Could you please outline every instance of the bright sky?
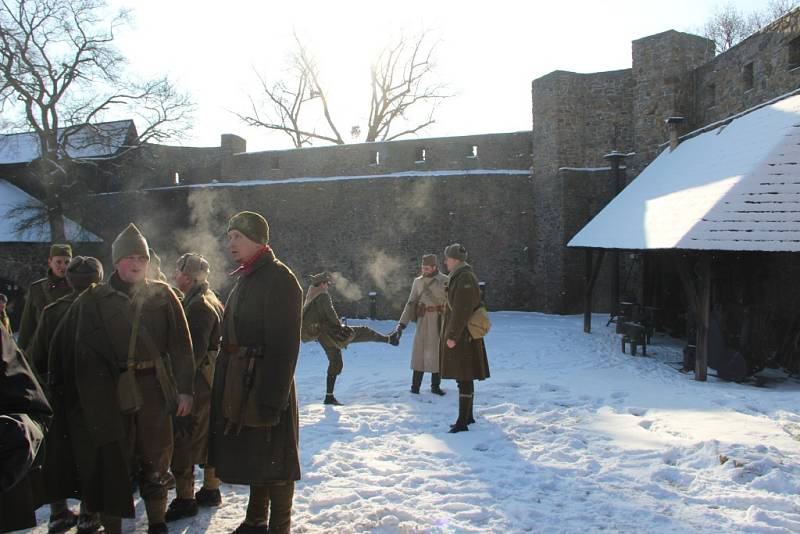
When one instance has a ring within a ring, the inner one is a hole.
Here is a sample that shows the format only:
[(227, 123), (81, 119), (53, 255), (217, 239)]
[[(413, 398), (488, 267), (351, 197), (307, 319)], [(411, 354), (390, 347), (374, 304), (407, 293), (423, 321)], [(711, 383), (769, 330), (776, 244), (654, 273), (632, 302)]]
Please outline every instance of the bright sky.
[[(218, 146), (221, 133), (235, 133), (248, 139), (248, 151), (291, 147), (286, 135), (245, 126), (230, 110), (245, 111), (248, 107), (247, 94), (257, 94), (256, 69), (268, 79), (275, 79), (286, 66), (293, 45), (291, 29), (295, 28), (318, 58), (337, 124), (344, 136), (354, 124), (365, 124), (368, 111), (369, 64), (376, 51), (402, 29), (413, 32), (425, 27), (433, 31), (440, 41), (437, 59), (438, 76), (456, 95), (441, 107), (436, 123), (420, 135), (426, 137), (525, 130), (531, 128), (531, 81), (555, 69), (588, 72), (628, 68), (631, 64), (630, 41), (669, 29), (692, 31), (700, 27), (719, 2), (714, 0), (641, 0), (595, 1), (473, 0), (329, 1), (307, 0), (301, 2), (242, 0), (208, 2), (203, 0), (116, 0), (113, 4), (133, 7), (134, 26), (121, 33), (117, 44), (129, 59), (132, 70), (143, 75), (169, 74), (182, 89), (190, 93), (197, 106), (193, 129), (180, 144), (199, 146)], [(731, 3), (746, 12), (765, 7), (767, 1), (738, 0)]]

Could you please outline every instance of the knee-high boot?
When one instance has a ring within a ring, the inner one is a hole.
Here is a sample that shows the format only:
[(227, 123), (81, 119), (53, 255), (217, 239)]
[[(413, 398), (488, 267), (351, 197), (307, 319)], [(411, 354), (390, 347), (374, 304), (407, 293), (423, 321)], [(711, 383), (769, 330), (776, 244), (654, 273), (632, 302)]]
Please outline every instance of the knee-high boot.
[(424, 373), (419, 371), (414, 370), (412, 376), (412, 380), (411, 393), (419, 394), (419, 393)]
[(323, 404), (334, 405), (342, 405), (334, 396), (334, 389), (337, 376), (329, 374), (327, 376), (327, 386), (325, 399)]

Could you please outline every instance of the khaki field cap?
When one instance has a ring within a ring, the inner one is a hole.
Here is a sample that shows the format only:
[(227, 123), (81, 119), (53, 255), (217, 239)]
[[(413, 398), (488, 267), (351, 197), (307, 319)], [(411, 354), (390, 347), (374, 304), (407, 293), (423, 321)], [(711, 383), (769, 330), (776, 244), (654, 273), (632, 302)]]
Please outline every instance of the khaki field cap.
[(195, 277), (202, 274), (208, 274), (210, 270), (210, 266), (209, 263), (202, 255), (194, 253), (185, 253), (177, 260), (177, 267), (180, 272), (189, 276)]
[(466, 248), (462, 245), (458, 243), (454, 243), (445, 248), (444, 252), (445, 256), (454, 259), (462, 261), (466, 261), (467, 257), (467, 252)]
[(67, 268), (66, 275), (67, 280), (71, 287), (75, 289), (83, 289), (87, 288), (92, 284), (102, 282), (103, 274), (103, 268), (101, 262), (97, 259), (93, 257), (76, 256), (72, 259)]
[(72, 250), (70, 244), (53, 244), (50, 249), (49, 257), (63, 256), (72, 257)]
[(437, 266), (437, 256), (434, 254), (427, 254), (422, 256), (422, 265), (425, 266), (433, 266), (433, 267)]
[(258, 213), (247, 211), (242, 211), (233, 216), (229, 221), (227, 232), (234, 230), (239, 231), (249, 239), (254, 242), (266, 245), (269, 241), (269, 226), (265, 218)]
[(122, 259), (128, 256), (136, 255), (145, 256), (150, 258), (147, 241), (136, 226), (131, 222), (117, 237), (112, 244), (112, 260), (115, 265)]
[(331, 274), (326, 271), (318, 274), (311, 275), (310, 279), (313, 286), (318, 286), (323, 283), (328, 282), (326, 283), (332, 284), (333, 282)]

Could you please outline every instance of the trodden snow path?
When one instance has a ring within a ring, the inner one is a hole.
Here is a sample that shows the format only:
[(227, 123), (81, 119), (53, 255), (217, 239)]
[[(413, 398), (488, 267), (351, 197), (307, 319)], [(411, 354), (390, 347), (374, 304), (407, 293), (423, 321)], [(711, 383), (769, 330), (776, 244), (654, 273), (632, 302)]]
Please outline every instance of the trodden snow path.
[[(344, 352), (345, 368), (335, 388), (343, 407), (322, 406), (326, 358), (317, 343), (303, 345), (296, 376), (301, 405), (301, 456), (303, 476), (296, 489), (292, 531), (313, 533), (476, 532), (800, 532), (800, 447), (799, 384), (791, 379), (764, 389), (715, 380), (700, 384), (664, 363), (681, 359), (679, 345), (659, 336), (644, 359), (620, 353), (618, 336), (605, 326), (605, 316), (594, 316), (594, 334), (582, 334), (582, 318), (511, 312), (492, 313), (493, 329), (486, 340), (492, 377), (476, 384), (475, 423), (468, 432), (451, 435), (446, 432), (457, 414), (457, 392), (453, 381), (442, 382), (448, 394), (442, 398), (429, 393), (429, 374), (420, 395), (410, 395), (410, 352), (414, 326), (406, 330), (399, 348), (373, 343), (354, 345)], [(231, 532), (242, 520), (247, 500), (246, 487), (223, 485), (223, 507), (170, 525), (170, 532)], [(136, 532), (146, 532), (142, 503), (137, 502)], [(393, 322), (368, 322), (378, 330), (389, 331)], [(46, 522), (45, 508), (38, 515)]]

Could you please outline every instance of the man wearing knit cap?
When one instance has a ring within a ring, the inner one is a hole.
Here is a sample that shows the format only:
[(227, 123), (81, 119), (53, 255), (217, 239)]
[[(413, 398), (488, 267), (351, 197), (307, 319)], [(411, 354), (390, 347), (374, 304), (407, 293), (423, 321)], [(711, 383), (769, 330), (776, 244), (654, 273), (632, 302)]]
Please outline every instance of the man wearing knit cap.
[(324, 404), (333, 405), (343, 405), (334, 397), (334, 390), (336, 379), (343, 369), (342, 350), (352, 343), (373, 342), (390, 343), (396, 347), (399, 343), (399, 331), (394, 332), (390, 335), (385, 335), (365, 326), (350, 327), (342, 324), (334, 308), (331, 296), (328, 291), (333, 282), (332, 276), (327, 271), (311, 276), (311, 284), (308, 289), (303, 309), (303, 317), (302, 338), (303, 342), (318, 341), (324, 350), (329, 361), (327, 372), (326, 389)]
[(172, 416), (182, 417), (190, 414), (195, 376), (193, 351), (186, 318), (179, 300), (167, 284), (146, 278), (149, 256), (147, 242), (135, 225), (131, 224), (112, 243), (112, 254), (115, 270), (107, 283), (87, 289), (75, 302), (59, 326), (51, 344), (51, 352), (58, 349), (62, 357), (64, 402), (74, 443), (82, 443), (75, 451), (82, 488), (82, 497), (90, 509), (100, 511), (105, 533), (113, 534), (121, 532), (121, 517), (134, 517), (134, 509), (130, 486), (132, 465), (148, 518), (148, 534), (167, 533), (165, 518), (170, 462), (173, 450)]
[(450, 432), (454, 433), (468, 430), (468, 425), (473, 423), (474, 380), (483, 380), (489, 377), (488, 361), (483, 338), (473, 339), (470, 335), (467, 325), (472, 314), (481, 305), (481, 296), (477, 278), (467, 261), (467, 251), (463, 245), (456, 243), (444, 248), (445, 260), (449, 275), (447, 286), (447, 299), (440, 343), (440, 367), (441, 377), (455, 379), (458, 385), (459, 395), (459, 409), (457, 422), (450, 427)]
[[(80, 517), (76, 517), (67, 506), (66, 498), (79, 498), (80, 490), (67, 421), (59, 386), (48, 387), (50, 401), (54, 412), (54, 417), (44, 444), (47, 450), (43, 467), (44, 491), (43, 499), (50, 504), (51, 511), (49, 523), (49, 532), (59, 532), (70, 529), (77, 521), (79, 532), (88, 532), (99, 529), (99, 515), (89, 512), (82, 502)], [(103, 275), (102, 264), (94, 257), (75, 256), (70, 262), (66, 270), (66, 279), (72, 291), (44, 308), (28, 352), (28, 357), (36, 371), (45, 383), (49, 383), (49, 372), (51, 367), (58, 368), (61, 364), (59, 351), (49, 351), (52, 338), (61, 319), (81, 293), (90, 287), (101, 282)]]
[(8, 298), (6, 294), (0, 293), (0, 327), (4, 327), (9, 334), (13, 333), (9, 317), (6, 308), (7, 308)]
[(48, 269), (46, 277), (35, 282), (29, 288), (23, 311), (18, 334), (18, 346), (26, 352), (35, 332), (40, 315), (45, 306), (68, 294), (71, 290), (65, 278), (66, 269), (72, 257), (72, 250), (69, 244), (55, 244), (51, 246), (48, 261)]
[(413, 370), (411, 392), (415, 394), (419, 393), (424, 373), (431, 372), (431, 391), (439, 396), (446, 393), (440, 388), (439, 359), (439, 333), (446, 300), (445, 288), (447, 277), (438, 271), (437, 255), (427, 254), (422, 257), (421, 274), (413, 282), (409, 297), (397, 326), (397, 334), (401, 333), (411, 321), (416, 322), (416, 330), (414, 338), (411, 362), (411, 369)]
[[(211, 393), (215, 364), (220, 347), (223, 306), (209, 286), (208, 278), (210, 270), (209, 262), (199, 254), (185, 253), (177, 261), (174, 277), (178, 289), (185, 295), (182, 301), (188, 324), (193, 346), (196, 371), (194, 385), (194, 399), (191, 414), (174, 420), (174, 437), (175, 447), (171, 464), (176, 483), (176, 498), (170, 503), (166, 516), (166, 522), (197, 515), (199, 506), (219, 506), (221, 502), (219, 482), (214, 473), (214, 468), (206, 463)], [(194, 494), (194, 464), (204, 465), (204, 478), (202, 488)]]
[(277, 259), (269, 246), (269, 227), (265, 218), (257, 213), (246, 211), (233, 215), (228, 224), (228, 252), (240, 266), (231, 273), (237, 279), (226, 303), (222, 326), (222, 347), (216, 367), (212, 392), (210, 436), (208, 463), (216, 468), (216, 475), (225, 483), (250, 485), (250, 495), (245, 519), (235, 532), (239, 534), (256, 533), (283, 534), (290, 532), (292, 505), (295, 481), (300, 479), (298, 405), (294, 382), (294, 376), (300, 342), (302, 291), (293, 272)]

